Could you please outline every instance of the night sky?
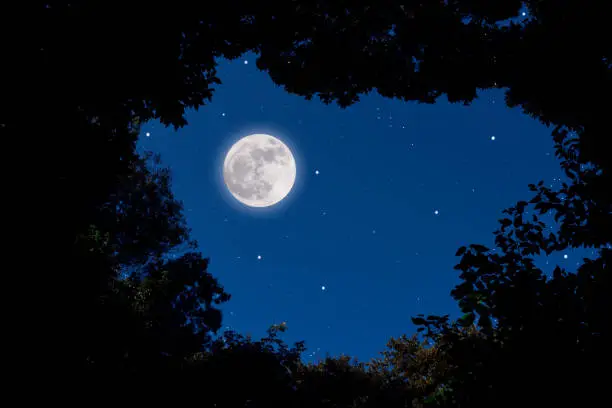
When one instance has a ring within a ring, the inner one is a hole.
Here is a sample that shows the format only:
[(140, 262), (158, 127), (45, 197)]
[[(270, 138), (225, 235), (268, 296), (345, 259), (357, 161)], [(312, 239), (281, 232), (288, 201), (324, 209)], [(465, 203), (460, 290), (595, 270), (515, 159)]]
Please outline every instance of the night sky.
[[(420, 313), (459, 316), (459, 311), (449, 292), (458, 281), (456, 249), (477, 242), (491, 247), (502, 209), (532, 197), (526, 185), (540, 181), (557, 186), (563, 174), (554, 155), (550, 129), (504, 104), (502, 91), (484, 92), (470, 107), (449, 103), (442, 97), (436, 105), (422, 105), (385, 99), (375, 94), (364, 96), (359, 103), (345, 110), (288, 94), (255, 67), (255, 55), (232, 61), (221, 61), (218, 74), (222, 81), (211, 104), (187, 115), (188, 125), (177, 132), (154, 122), (143, 126), (139, 148), (160, 153), (164, 164), (172, 168), (174, 193), (184, 204), (187, 221), (204, 255), (211, 258), (210, 271), (233, 297), (224, 307), (224, 326), (260, 337), (271, 324), (286, 322), (289, 329), (284, 338), (290, 342), (305, 340), (308, 348), (306, 359), (345, 353), (366, 361), (381, 351), (390, 336), (415, 333), (410, 317)], [(268, 133), (289, 144), (298, 164), (297, 184), (285, 200), (265, 213), (245, 210), (232, 201), (219, 177), (225, 153), (237, 139), (253, 133)], [(570, 251), (547, 261), (575, 270), (578, 254)]]

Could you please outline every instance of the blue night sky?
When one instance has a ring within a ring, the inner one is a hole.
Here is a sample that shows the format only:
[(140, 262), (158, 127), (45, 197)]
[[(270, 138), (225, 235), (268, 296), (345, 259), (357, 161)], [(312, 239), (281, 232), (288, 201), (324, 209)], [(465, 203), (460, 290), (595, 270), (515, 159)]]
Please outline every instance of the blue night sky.
[[(153, 122), (143, 126), (139, 148), (160, 153), (164, 164), (173, 170), (173, 191), (184, 204), (187, 220), (204, 255), (211, 258), (210, 270), (233, 297), (224, 307), (224, 325), (259, 338), (271, 324), (286, 322), (289, 329), (284, 338), (289, 342), (305, 339), (308, 350), (306, 359), (345, 353), (366, 361), (382, 350), (389, 337), (415, 332), (410, 317), (420, 313), (459, 316), (459, 311), (449, 292), (458, 281), (456, 250), (463, 245), (478, 243), (491, 246), (502, 210), (532, 196), (526, 185), (544, 180), (549, 184), (558, 184), (562, 173), (554, 155), (550, 129), (504, 104), (502, 91), (484, 92), (472, 106), (451, 105), (442, 97), (436, 105), (422, 105), (385, 99), (375, 94), (364, 96), (360, 102), (346, 110), (286, 93), (255, 67), (255, 56), (251, 55), (231, 62), (220, 61), (219, 74), (221, 80), (211, 104), (187, 115), (188, 125), (177, 132)], [(298, 162), (297, 184), (284, 202), (264, 214), (247, 211), (231, 201), (219, 175), (225, 153), (236, 140), (251, 133), (269, 133), (289, 144)], [(565, 259), (562, 253), (550, 260), (573, 270), (579, 254), (570, 252)]]

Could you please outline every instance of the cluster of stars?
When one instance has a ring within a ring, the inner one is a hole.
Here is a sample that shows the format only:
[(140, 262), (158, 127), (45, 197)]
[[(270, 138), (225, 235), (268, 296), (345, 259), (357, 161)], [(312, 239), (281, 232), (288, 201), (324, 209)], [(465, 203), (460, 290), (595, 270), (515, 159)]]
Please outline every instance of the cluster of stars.
[[(382, 114), (381, 109), (382, 108), (378, 107), (376, 109), (376, 119), (378, 120), (382, 120), (383, 118)], [(391, 128), (393, 128), (393, 117), (391, 114), (387, 116), (388, 123), (388, 127)], [(405, 125), (401, 125), (402, 130), (403, 129), (407, 129)]]

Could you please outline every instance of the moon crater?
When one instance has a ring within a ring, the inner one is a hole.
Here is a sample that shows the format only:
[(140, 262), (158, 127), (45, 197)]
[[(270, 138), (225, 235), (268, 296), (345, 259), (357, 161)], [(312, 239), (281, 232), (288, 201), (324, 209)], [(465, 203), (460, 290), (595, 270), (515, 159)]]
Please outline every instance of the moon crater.
[(280, 140), (272, 136), (264, 134), (253, 134), (240, 139), (231, 147), (226, 156), (223, 166), (223, 176), (225, 184), (233, 197), (242, 203), (250, 207), (268, 207), (276, 204), (285, 198), (294, 186), (296, 175), (296, 164), (293, 155), (288, 147)]

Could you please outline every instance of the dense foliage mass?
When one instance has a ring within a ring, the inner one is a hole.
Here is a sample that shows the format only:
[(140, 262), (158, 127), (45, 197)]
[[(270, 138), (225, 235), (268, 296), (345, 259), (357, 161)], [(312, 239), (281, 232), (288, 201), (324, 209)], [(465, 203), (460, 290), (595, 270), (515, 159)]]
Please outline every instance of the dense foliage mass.
[[(32, 201), (44, 198), (44, 211), (36, 211), (39, 252), (14, 284), (25, 289), (10, 321), (23, 339), (23, 363), (35, 371), (49, 370), (55, 380), (67, 373), (77, 378), (147, 379), (175, 402), (194, 391), (202, 404), (218, 407), (270, 406), (327, 407), (479, 407), (585, 405), (606, 400), (606, 373), (611, 363), (611, 299), (612, 189), (608, 115), (612, 110), (612, 31), (609, 2), (591, 0), (415, 1), (291, 1), (277, 2), (228, 1), (219, 3), (176, 1), (171, 3), (78, 1), (28, 2), (4, 9), (15, 23), (3, 27), (8, 73), (4, 75), (0, 123), (3, 133), (30, 144), (25, 185), (33, 187)], [(506, 210), (495, 235), (497, 252), (478, 244), (458, 249), (461, 282), (452, 293), (465, 315), (453, 322), (446, 316), (414, 317), (423, 336), (392, 339), (380, 359), (360, 364), (348, 357), (330, 358), (313, 365), (300, 362), (303, 343), (290, 348), (277, 337), (285, 326), (272, 327), (267, 337), (257, 341), (232, 332), (216, 337), (222, 317), (216, 306), (230, 298), (208, 270), (208, 262), (191, 239), (180, 206), (171, 193), (169, 174), (154, 157), (137, 155), (134, 147), (139, 124), (154, 118), (174, 127), (185, 126), (184, 112), (208, 103), (218, 82), (215, 69), (219, 58), (236, 58), (248, 51), (258, 52), (257, 66), (289, 92), (347, 107), (369, 91), (400, 100), (433, 103), (443, 94), (452, 102), (471, 103), (480, 89), (505, 88), (506, 103), (551, 126), (556, 151), (571, 182), (555, 192), (540, 182), (530, 186), (534, 196)], [(593, 247), (599, 255), (571, 272), (557, 267), (551, 277), (543, 274), (532, 257), (572, 247)], [(553, 212), (560, 228), (551, 231), (540, 216)], [(528, 17), (520, 22), (509, 21), (523, 6)]]

